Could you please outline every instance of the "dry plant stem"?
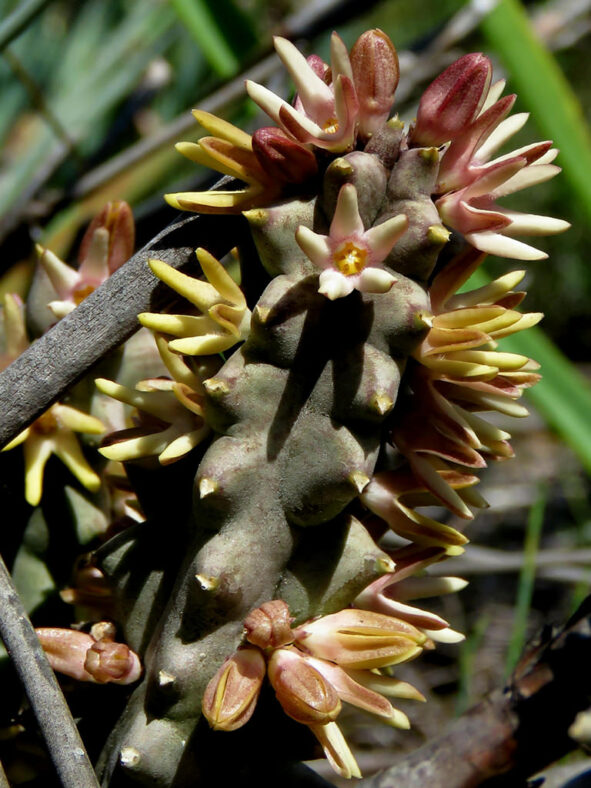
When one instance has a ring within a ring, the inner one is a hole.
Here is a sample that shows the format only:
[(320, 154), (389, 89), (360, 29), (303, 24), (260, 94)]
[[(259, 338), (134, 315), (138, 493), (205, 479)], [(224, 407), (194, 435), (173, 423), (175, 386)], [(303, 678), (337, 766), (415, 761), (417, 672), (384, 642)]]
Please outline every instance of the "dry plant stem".
[(100, 359), (127, 339), (140, 327), (136, 317), (139, 312), (159, 310), (170, 298), (169, 291), (153, 276), (147, 264), (149, 258), (155, 256), (178, 269), (193, 263), (195, 247), (201, 245), (214, 249), (214, 253), (224, 253), (228, 248), (220, 248), (220, 243), (228, 245), (227, 239), (236, 238), (235, 228), (228, 226), (228, 217), (223, 217), (225, 232), (219, 232), (220, 218), (189, 216), (169, 225), (66, 317), (61, 320), (0, 374), (0, 411), (3, 415), (0, 431), (0, 447), (8, 442), (59, 398)]
[[(64, 788), (98, 788), (97, 779), (64, 697), (20, 600), (4, 562), (0, 556), (0, 635), (19, 675), (44, 737), (52, 760)], [(4, 784), (0, 775), (0, 786)]]
[(578, 746), (566, 733), (577, 713), (588, 707), (591, 695), (591, 679), (588, 668), (591, 657), (591, 596), (587, 598), (559, 633), (545, 638), (525, 653), (506, 687), (495, 691), (456, 721), (449, 731), (402, 760), (393, 767), (358, 784), (364, 788), (394, 788), (403, 785), (407, 788), (472, 788), (479, 785), (488, 788), (506, 788), (523, 785), (528, 778)]

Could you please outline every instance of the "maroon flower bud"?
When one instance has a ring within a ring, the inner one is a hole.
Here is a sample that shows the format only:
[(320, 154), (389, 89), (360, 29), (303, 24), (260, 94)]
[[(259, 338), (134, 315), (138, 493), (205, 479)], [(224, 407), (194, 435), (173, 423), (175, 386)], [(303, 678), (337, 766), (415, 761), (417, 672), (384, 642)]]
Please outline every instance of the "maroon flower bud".
[(255, 155), (269, 179), (285, 183), (300, 184), (314, 177), (317, 173), (318, 168), (315, 156), (310, 150), (286, 135), (281, 129), (273, 127), (263, 127), (255, 132), (252, 139), (252, 147)]
[(416, 123), (412, 131), (412, 141), (414, 145), (425, 146), (438, 146), (452, 139), (476, 118), (487, 96), (492, 73), (492, 65), (487, 57), (479, 53), (473, 53), (464, 56), (448, 67), (425, 91), (420, 101)]
[(359, 119), (358, 134), (363, 138), (369, 138), (389, 117), (399, 79), (399, 64), (396, 49), (386, 34), (377, 28), (366, 32), (359, 37), (352, 48), (350, 56), (354, 82), (359, 103)]

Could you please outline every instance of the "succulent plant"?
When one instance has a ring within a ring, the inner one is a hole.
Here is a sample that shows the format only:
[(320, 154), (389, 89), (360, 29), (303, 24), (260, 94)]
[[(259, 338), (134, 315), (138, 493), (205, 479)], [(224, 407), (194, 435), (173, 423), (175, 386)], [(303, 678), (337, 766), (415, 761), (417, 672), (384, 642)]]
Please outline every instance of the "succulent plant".
[[(518, 213), (497, 204), (498, 199), (557, 174), (551, 142), (537, 143), (491, 159), (526, 119), (509, 115), (515, 96), (502, 97), (503, 83), (491, 84), (493, 66), (483, 54), (466, 55), (443, 72), (425, 91), (410, 129), (391, 113), (399, 74), (396, 50), (383, 31), (364, 32), (349, 53), (336, 32), (331, 39), (331, 65), (314, 56), (305, 59), (288, 40), (276, 38), (276, 50), (297, 86), (293, 105), (259, 85), (247, 82), (247, 92), (275, 123), (250, 135), (207, 112), (193, 114), (210, 135), (176, 146), (187, 158), (245, 182), (244, 189), (166, 195), (172, 207), (206, 213), (243, 213), (257, 251), (240, 262), (241, 291), (233, 263), (227, 267), (199, 247), (195, 275), (181, 273), (162, 261), (151, 260), (151, 271), (185, 301), (184, 313), (142, 313), (140, 323), (153, 331), (167, 377), (145, 378), (134, 388), (100, 378), (99, 390), (136, 409), (135, 427), (105, 438), (100, 452), (109, 459), (132, 464), (154, 468), (181, 460), (195, 477), (192, 511), (167, 516), (162, 506), (100, 547), (92, 561), (111, 589), (109, 603), (127, 647), (104, 635), (42, 633), (57, 670), (65, 664), (54, 643), (70, 640), (87, 656), (68, 669), (80, 679), (135, 681), (143, 664), (143, 673), (97, 764), (103, 785), (190, 786), (206, 779), (195, 764), (206, 755), (209, 740), (203, 718), (231, 744), (232, 731), (256, 723), (258, 698), (271, 686), (280, 705), (271, 704), (271, 714), (285, 713), (314, 732), (335, 770), (347, 778), (361, 774), (337, 724), (342, 702), (355, 704), (404, 729), (410, 722), (387, 698), (423, 698), (417, 690), (393, 676), (390, 667), (418, 656), (437, 642), (462, 639), (442, 617), (407, 604), (408, 599), (460, 590), (463, 580), (428, 577), (428, 565), (461, 553), (468, 536), (420, 510), (435, 504), (469, 521), (485, 502), (476, 489), (479, 468), (512, 455), (508, 434), (476, 414), (490, 410), (521, 417), (527, 412), (516, 400), (539, 378), (533, 360), (496, 349), (499, 338), (534, 325), (542, 315), (517, 312), (523, 293), (514, 291), (524, 272), (511, 272), (478, 290), (457, 293), (488, 253), (527, 261), (546, 255), (514, 237), (562, 232), (568, 225), (560, 220)], [(43, 250), (40, 261), (58, 284), (68, 283), (53, 310), (58, 317), (73, 306), (75, 278)], [(84, 263), (108, 249), (108, 230), (98, 228), (100, 238), (85, 247)], [(114, 648), (130, 648), (124, 670), (100, 666)], [(395, 549), (379, 542), (388, 529), (397, 534)], [(144, 494), (141, 472), (135, 475), (140, 503)], [(107, 214), (100, 227), (118, 224)]]

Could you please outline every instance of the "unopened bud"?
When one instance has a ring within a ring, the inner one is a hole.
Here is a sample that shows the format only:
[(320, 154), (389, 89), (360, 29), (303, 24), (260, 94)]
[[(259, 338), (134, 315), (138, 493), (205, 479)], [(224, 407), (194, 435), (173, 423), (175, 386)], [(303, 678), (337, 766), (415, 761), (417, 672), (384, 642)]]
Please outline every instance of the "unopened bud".
[(326, 616), (298, 627), (294, 632), (298, 647), (316, 657), (332, 661), (345, 668), (360, 669), (372, 669), (400, 663), (419, 655), (427, 640), (426, 635), (414, 626), (397, 618), (377, 613), (352, 609), (347, 609), (338, 613)]
[(286, 714), (300, 723), (311, 725), (328, 723), (335, 720), (341, 709), (341, 703), (336, 691), (328, 681), (295, 649), (279, 649), (274, 651), (269, 662), (268, 671), (269, 679), (275, 691), (277, 698)]
[(202, 702), (202, 710), (211, 727), (215, 730), (231, 731), (239, 728), (249, 720), (254, 711), (265, 673), (265, 660), (259, 649), (245, 648), (239, 650), (225, 661), (207, 685)]
[(99, 683), (106, 683), (111, 682), (119, 684), (129, 684), (137, 680), (141, 674), (141, 666), (137, 656), (126, 644), (116, 643), (111, 640), (99, 640), (93, 644), (87, 652), (84, 667), (87, 672)]
[(476, 118), (487, 96), (492, 74), (492, 65), (487, 57), (479, 53), (472, 53), (464, 56), (449, 66), (442, 74), (437, 77), (425, 91), (420, 101), (416, 123), (411, 134), (412, 144), (423, 146), (438, 146), (452, 139), (461, 132)]
[(359, 103), (359, 119), (358, 134), (363, 138), (367, 139), (388, 120), (394, 100), (394, 96), (399, 80), (399, 63), (396, 49), (387, 35), (377, 28), (363, 33), (354, 44), (350, 56), (354, 82)]
[(82, 264), (88, 255), (95, 231), (102, 228), (107, 231), (109, 239), (107, 261), (108, 269), (111, 274), (120, 267), (133, 254), (135, 241), (135, 232), (133, 216), (129, 205), (123, 201), (114, 201), (108, 203), (103, 209), (93, 220), (86, 231), (81, 243), (79, 251), (79, 260)]
[(272, 127), (264, 127), (259, 129), (253, 134), (252, 141), (253, 152), (270, 180), (286, 183), (300, 184), (312, 178), (317, 174), (318, 168), (315, 156), (310, 150), (289, 137), (280, 129)]
[(282, 600), (273, 600), (252, 611), (246, 619), (244, 625), (247, 641), (263, 649), (283, 646), (293, 641), (293, 634), (290, 627), (291, 619), (287, 604)]

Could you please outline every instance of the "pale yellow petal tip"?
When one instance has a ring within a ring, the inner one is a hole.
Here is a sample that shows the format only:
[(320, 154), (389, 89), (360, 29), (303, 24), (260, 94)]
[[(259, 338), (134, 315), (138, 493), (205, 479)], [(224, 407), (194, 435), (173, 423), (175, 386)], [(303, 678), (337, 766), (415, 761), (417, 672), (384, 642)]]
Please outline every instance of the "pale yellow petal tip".
[(101, 488), (101, 479), (97, 474), (87, 469), (81, 469), (76, 475), (79, 480), (88, 491), (95, 493)]
[(177, 194), (165, 194), (164, 199), (170, 206), (178, 210), (183, 210), (177, 198)]
[(399, 710), (393, 707), (391, 717), (385, 721), (390, 725), (401, 730), (410, 730), (411, 724), (409, 719), (406, 714)]

